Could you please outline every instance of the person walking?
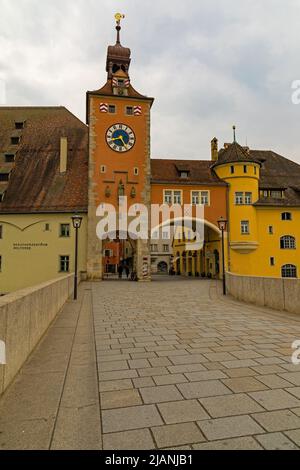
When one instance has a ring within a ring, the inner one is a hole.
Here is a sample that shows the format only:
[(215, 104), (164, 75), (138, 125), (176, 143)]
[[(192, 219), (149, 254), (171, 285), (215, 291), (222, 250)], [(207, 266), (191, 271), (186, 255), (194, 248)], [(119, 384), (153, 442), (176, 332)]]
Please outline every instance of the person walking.
[(130, 269), (128, 265), (125, 266), (125, 270), (127, 278), (128, 279), (129, 279), (130, 271)]
[(123, 266), (120, 264), (118, 268), (119, 279), (122, 279), (123, 271)]

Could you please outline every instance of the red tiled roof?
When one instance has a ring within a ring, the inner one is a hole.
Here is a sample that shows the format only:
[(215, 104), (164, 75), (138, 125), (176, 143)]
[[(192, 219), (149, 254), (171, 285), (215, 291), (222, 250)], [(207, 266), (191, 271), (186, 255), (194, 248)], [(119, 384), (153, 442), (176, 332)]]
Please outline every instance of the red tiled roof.
[[(215, 173), (211, 169), (212, 162), (208, 160), (175, 160), (153, 159), (151, 161), (152, 179), (152, 183), (167, 183), (186, 184), (221, 185), (226, 186), (226, 183), (219, 179)], [(188, 178), (182, 178), (179, 171), (188, 171)]]
[[(88, 129), (84, 124), (64, 107), (0, 107), (0, 161), (2, 166), (6, 153), (16, 153), (15, 163), (10, 164), (13, 168), (6, 190), (4, 199), (0, 206), (0, 213), (68, 212), (87, 211), (88, 202)], [(60, 137), (68, 137), (68, 164), (67, 173), (60, 174)], [(19, 145), (11, 146), (10, 137), (15, 133), (15, 122), (25, 121), (25, 127), (20, 132), (21, 140)]]

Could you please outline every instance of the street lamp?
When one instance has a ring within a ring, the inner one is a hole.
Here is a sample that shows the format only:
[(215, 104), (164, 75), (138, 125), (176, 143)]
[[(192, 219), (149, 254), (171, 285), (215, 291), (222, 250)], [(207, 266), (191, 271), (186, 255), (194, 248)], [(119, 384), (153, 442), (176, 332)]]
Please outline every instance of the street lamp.
[(227, 225), (227, 220), (222, 217), (219, 218), (218, 223), (219, 229), (222, 233), (222, 253), (223, 273), (223, 295), (225, 295), (227, 294), (226, 289), (226, 280), (225, 261), (225, 255), (224, 232), (226, 231)]
[(78, 280), (78, 232), (81, 227), (83, 217), (77, 214), (77, 215), (72, 216), (72, 221), (76, 236), (75, 239), (75, 270), (74, 289), (74, 300), (77, 300)]

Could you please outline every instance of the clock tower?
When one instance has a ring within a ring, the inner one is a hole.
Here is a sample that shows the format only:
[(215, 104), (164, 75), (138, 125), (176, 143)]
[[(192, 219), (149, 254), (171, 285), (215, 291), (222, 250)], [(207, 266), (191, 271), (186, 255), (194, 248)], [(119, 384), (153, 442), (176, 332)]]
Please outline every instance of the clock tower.
[[(87, 92), (87, 123), (89, 127), (89, 203), (88, 226), (88, 279), (103, 279), (103, 260), (105, 248), (105, 242), (99, 239), (96, 232), (97, 225), (101, 220), (96, 213), (98, 207), (102, 204), (109, 204), (114, 206), (118, 215), (120, 208), (119, 196), (126, 196), (128, 207), (141, 203), (147, 207), (150, 215), (151, 193), (150, 134), (150, 112), (154, 100), (139, 93), (132, 86), (129, 73), (131, 58), (131, 50), (121, 45), (120, 36), (122, 15), (116, 14), (116, 22), (117, 38), (115, 46), (108, 46), (106, 67), (107, 75), (107, 83), (99, 90)], [(130, 240), (134, 260), (133, 268), (137, 275), (139, 280), (150, 280), (150, 253), (149, 240)]]

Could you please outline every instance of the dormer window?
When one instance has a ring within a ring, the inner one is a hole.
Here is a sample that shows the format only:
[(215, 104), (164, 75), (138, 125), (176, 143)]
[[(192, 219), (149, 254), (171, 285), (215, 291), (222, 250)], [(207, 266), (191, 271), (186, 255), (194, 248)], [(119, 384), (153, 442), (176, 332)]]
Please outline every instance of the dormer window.
[(12, 138), (11, 136), (11, 145), (18, 145), (20, 142), (20, 137), (13, 136)]
[(11, 163), (15, 162), (15, 154), (5, 154), (5, 162), (7, 163)]
[(11, 173), (11, 169), (9, 168), (1, 168), (0, 171), (0, 182), (5, 182), (9, 181), (10, 173)]
[(270, 197), (276, 199), (281, 199), (283, 196), (283, 191), (279, 190), (272, 190), (270, 193)]
[(15, 124), (15, 128), (16, 130), (20, 130), (24, 129), (25, 122), (23, 121), (16, 121)]
[(186, 171), (181, 171), (180, 174), (180, 178), (183, 179), (187, 179), (189, 177), (189, 173)]

